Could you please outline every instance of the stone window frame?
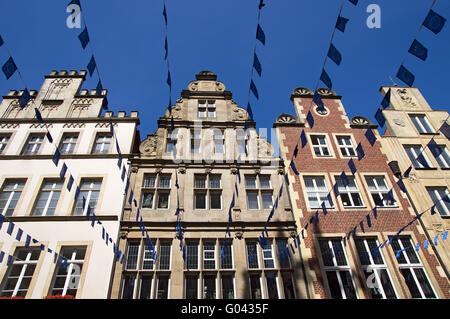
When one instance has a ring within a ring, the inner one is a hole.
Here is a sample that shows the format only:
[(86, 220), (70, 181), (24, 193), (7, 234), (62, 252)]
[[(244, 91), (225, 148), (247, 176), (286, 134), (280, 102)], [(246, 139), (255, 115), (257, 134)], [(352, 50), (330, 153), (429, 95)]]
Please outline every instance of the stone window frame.
[[(404, 144), (402, 145), (403, 147), (405, 152), (413, 165), (415, 169), (429, 169), (433, 168), (432, 164), (428, 157), (426, 153), (426, 148), (423, 147), (422, 144)], [(423, 166), (418, 160), (418, 156), (423, 156), (424, 159), (427, 165), (428, 166)], [(417, 152), (416, 148), (420, 148), (419, 152)], [(412, 160), (412, 156), (414, 157)]]
[[(253, 211), (262, 210), (266, 211), (272, 209), (274, 202), (272, 176), (269, 174), (244, 174), (244, 179), (246, 195), (247, 209)], [(249, 208), (248, 193), (256, 193), (257, 199), (258, 208)], [(271, 197), (272, 207), (264, 208), (263, 194), (267, 194), (270, 193)], [(255, 187), (249, 187), (247, 183), (248, 178), (255, 178)], [(262, 187), (261, 178), (268, 178), (269, 182), (269, 187)]]
[[(45, 144), (45, 132), (30, 132), (27, 137), (21, 151), (20, 155), (31, 156), (40, 155), (42, 151)], [(32, 138), (35, 138), (33, 137), (37, 137), (41, 139), (38, 144), (36, 141), (33, 145), (39, 145), (37, 152), (33, 151), (31, 153), (27, 152), (27, 149), (30, 144)]]
[[(436, 134), (436, 131), (433, 126), (427, 118), (427, 115), (422, 113), (408, 113), (410, 121), (414, 124), (413, 125), (418, 133), (422, 135), (431, 134)], [(429, 127), (425, 127), (423, 123), (419, 120), (416, 121), (414, 118), (423, 118), (425, 122), (425, 124)]]
[[(223, 191), (222, 174), (212, 173), (195, 173), (193, 177), (194, 178), (193, 189), (193, 209), (197, 211), (223, 211)], [(219, 194), (220, 198), (220, 208), (211, 208), (211, 202), (212, 194)], [(205, 208), (197, 208), (196, 203), (197, 194), (204, 194), (205, 198)], [(219, 179), (220, 187), (211, 187), (211, 178), (218, 178)], [(204, 177), (204, 187), (198, 187), (196, 182), (198, 177)]]
[[(216, 100), (208, 99), (198, 99), (197, 113), (197, 117), (200, 119), (216, 118)], [(200, 110), (200, 109), (205, 110), (202, 113), (204, 112), (206, 116), (200, 116), (201, 112), (201, 111)], [(214, 114), (211, 117), (210, 114)], [(204, 101), (204, 103), (200, 102)], [(214, 111), (210, 111), (210, 110), (210, 109)]]
[[(79, 144), (80, 136), (80, 132), (76, 131), (71, 132), (69, 131), (62, 133), (58, 149), (59, 149), (62, 155), (69, 155), (74, 154), (78, 151), (77, 150)], [(73, 148), (74, 149), (70, 152), (68, 152), (64, 151), (63, 145), (64, 145), (67, 144), (74, 145)], [(69, 143), (65, 143), (65, 139), (69, 136), (70, 136), (71, 140)], [(76, 137), (76, 139), (74, 143), (72, 140), (72, 139), (75, 135)]]
[[(140, 202), (142, 209), (161, 210), (165, 210), (165, 211), (170, 209), (170, 205), (172, 177), (172, 173), (155, 172), (153, 173), (144, 173), (143, 178), (141, 189), (141, 198)], [(163, 193), (168, 195), (167, 204), (167, 208), (158, 208), (159, 202), (159, 193)], [(153, 193), (152, 203), (151, 207), (144, 207), (144, 196), (148, 193)], [(167, 177), (169, 181), (169, 185), (166, 187), (162, 187), (160, 183), (161, 177)], [(147, 177), (149, 178), (153, 177), (155, 178), (153, 186), (147, 186), (146, 183)]]
[[(388, 177), (387, 173), (383, 172), (374, 173), (370, 172), (365, 172), (360, 174), (362, 176), (361, 180), (368, 195), (368, 199), (372, 208), (383, 209), (401, 209), (401, 204), (395, 190), (394, 189), (390, 179)], [(374, 201), (371, 190), (369, 188), (367, 181), (367, 177), (383, 177), (384, 180), (387, 186), (388, 190), (387, 192), (392, 191), (393, 198), (395, 202), (394, 205), (390, 206), (378, 206)]]

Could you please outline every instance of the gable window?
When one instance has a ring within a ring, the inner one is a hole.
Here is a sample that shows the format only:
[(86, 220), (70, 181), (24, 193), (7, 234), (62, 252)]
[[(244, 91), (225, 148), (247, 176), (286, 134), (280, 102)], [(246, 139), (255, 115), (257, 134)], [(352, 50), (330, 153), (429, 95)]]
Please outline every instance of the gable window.
[(338, 145), (340, 149), (342, 156), (347, 157), (355, 156), (356, 154), (352, 141), (350, 136), (337, 136)]
[(10, 135), (2, 135), (4, 134), (0, 135), (0, 154), (2, 154), (6, 147), (9, 141), (10, 137)]
[(416, 169), (427, 168), (431, 168), (431, 165), (424, 152), (424, 150), (421, 145), (406, 145), (404, 146), (406, 153), (407, 151), (408, 156)]
[(347, 176), (347, 181), (345, 181), (339, 176), (335, 176), (336, 181), (338, 188), (338, 192), (341, 199), (342, 203), (345, 208), (358, 207), (363, 207), (364, 205), (357, 185), (354, 176)]
[(330, 208), (333, 206), (333, 203), (330, 196), (326, 185), (325, 178), (322, 176), (305, 176), (304, 181), (309, 204), (310, 208), (320, 208), (323, 202), (325, 203), (325, 207)]
[(166, 152), (171, 153), (174, 151), (176, 151), (177, 135), (175, 132), (168, 132), (168, 134), (166, 142)]
[(0, 297), (26, 297), (30, 284), (36, 268), (40, 254), (40, 249), (29, 249), (19, 248), (14, 255), (13, 261), (8, 270), (5, 276), (5, 280), (0, 293)]
[(96, 138), (92, 151), (93, 154), (107, 154), (109, 151), (111, 143), (112, 138), (109, 134), (101, 133), (96, 136)]
[(319, 239), (319, 245), (324, 266), (324, 269), (332, 299), (356, 299), (357, 297), (351, 269), (348, 263), (347, 258), (340, 239)]
[(371, 275), (375, 284), (370, 288), (370, 292), (372, 299), (397, 299), (396, 294), (390, 274), (380, 249), (377, 249), (378, 245), (376, 238), (355, 238), (356, 247), (362, 268), (367, 281)]
[(384, 176), (366, 176), (366, 181), (373, 200), (376, 206), (383, 207), (391, 207), (395, 206), (396, 202), (393, 196), (393, 192), (389, 190), (386, 182)]
[(313, 147), (314, 152), (316, 156), (321, 157), (326, 157), (331, 156), (327, 145), (326, 136), (324, 135), (311, 135), (311, 140)]
[(73, 154), (78, 138), (78, 133), (67, 133), (63, 135), (63, 136), (59, 147), (61, 154)]
[[(100, 192), (102, 181), (101, 179), (82, 179), (80, 185), (80, 193), (77, 200), (74, 211), (74, 215), (78, 216), (87, 214), (88, 206), (90, 207), (90, 214), (94, 213), (96, 208)], [(86, 205), (83, 208), (83, 197), (86, 201)]]
[(446, 145), (429, 145), (430, 150), (441, 168), (446, 169), (450, 168), (450, 154), (445, 146)]
[(425, 115), (415, 114), (411, 114), (409, 115), (416, 128), (420, 134), (435, 133), (434, 129), (433, 128), (427, 119)]
[(450, 214), (450, 195), (446, 187), (426, 187), (427, 191), (433, 202), (436, 206), (435, 206), (441, 216), (449, 216)]
[(60, 181), (44, 180), (36, 203), (33, 211), (33, 215), (38, 216), (53, 216), (59, 199), (62, 187), (62, 182)]
[(412, 240), (408, 237), (393, 238), (391, 247), (395, 255), (400, 250), (407, 249), (400, 252), (399, 258), (396, 259), (399, 265), (400, 271), (403, 275), (410, 292), (413, 298), (436, 298), (436, 295), (418, 255), (417, 254), (414, 248), (415, 247)]
[(12, 216), (25, 184), (25, 180), (6, 180), (4, 184), (3, 188), (0, 194), (0, 213), (5, 216)]
[(201, 118), (207, 118), (205, 117), (211, 118), (215, 118), (216, 116), (216, 111), (215, 100), (199, 100), (198, 103), (198, 117)]
[(22, 152), (23, 155), (35, 155), (39, 154), (39, 151), (44, 141), (44, 134), (31, 134), (28, 139), (24, 148)]
[(51, 287), (51, 295), (70, 295), (75, 297), (78, 289), (86, 252), (86, 247), (62, 247), (60, 254), (67, 259), (67, 266), (64, 270), (61, 266), (56, 268), (53, 280)]

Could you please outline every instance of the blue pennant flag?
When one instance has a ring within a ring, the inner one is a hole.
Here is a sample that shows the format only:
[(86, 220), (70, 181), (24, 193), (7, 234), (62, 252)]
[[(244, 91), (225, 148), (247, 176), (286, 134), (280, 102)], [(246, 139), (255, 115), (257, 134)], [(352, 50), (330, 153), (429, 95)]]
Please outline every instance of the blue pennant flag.
[(350, 20), (349, 19), (339, 16), (337, 19), (336, 23), (335, 28), (342, 32), (345, 32), (346, 23)]
[(345, 171), (342, 171), (341, 175), (340, 176), (340, 177), (342, 181), (344, 186), (348, 186), (349, 185), (349, 181), (345, 173)]
[(285, 174), (284, 176), (286, 184), (287, 184), (288, 187), (290, 183), (289, 182), (288, 174)]
[[(317, 105), (319, 110), (322, 111), (324, 111), (324, 104), (318, 92), (316, 91), (314, 94), (313, 98), (313, 102)], [(324, 83), (329, 80), (329, 84), (331, 85), (331, 81), (325, 71), (324, 69), (321, 76), (321, 80), (325, 82)]]
[(361, 143), (359, 143), (356, 149), (356, 151), (358, 156), (358, 160), (360, 161), (364, 158), (365, 154)]
[(259, 98), (258, 92), (256, 86), (253, 81), (254, 80), (251, 80), (250, 85), (250, 89), (251, 91), (258, 100)]
[(404, 172), (403, 176), (406, 178), (408, 178), (410, 173), (412, 169), (412, 166), (411, 166)]
[(74, 198), (74, 202), (77, 202), (78, 196), (79, 198), (80, 190), (80, 189), (78, 185), (76, 187)]
[(60, 152), (58, 148), (56, 148), (55, 152), (52, 158), (52, 160), (56, 167), (57, 165), (58, 167), (58, 165), (60, 158), (61, 153)]
[(38, 109), (38, 108), (33, 109), (35, 110), (35, 113), (36, 117), (39, 122), (44, 123), (44, 121), (39, 110)]
[(327, 55), (327, 56), (339, 66), (342, 60), (342, 56), (341, 54), (331, 42)]
[(298, 144), (296, 144), (293, 154), (294, 158), (296, 158), (298, 154)]
[(49, 142), (52, 143), (53, 143), (53, 138), (49, 131), (47, 131), (46, 136)]
[(2, 67), (2, 70), (5, 75), (7, 80), (14, 74), (17, 69), (17, 67), (12, 57), (9, 57), (9, 58), (4, 64)]
[(64, 162), (60, 172), (60, 178), (63, 180), (65, 176), (67, 169), (67, 167), (65, 163)]
[(98, 95), (102, 95), (103, 87), (101, 81), (100, 79), (96, 87), (97, 96)]
[(123, 182), (126, 174), (126, 170), (125, 166), (122, 167), (121, 179)]
[(74, 179), (72, 175), (70, 175), (69, 180), (67, 185), (67, 189), (70, 193), (74, 180)]
[(256, 39), (258, 39), (264, 46), (265, 44), (265, 35), (260, 25), (258, 23), (257, 28), (256, 35)]
[(239, 196), (238, 188), (237, 183), (236, 181), (235, 184), (235, 191), (237, 196)]
[(403, 182), (404, 181), (400, 179), (397, 183), (397, 184), (401, 190), (405, 193), (407, 193), (406, 187), (405, 186)]
[(5, 217), (4, 215), (0, 214), (0, 228), (1, 230)]
[(77, 5), (81, 7), (80, 0), (72, 0), (68, 5), (68, 6), (72, 4), (73, 4)]
[(265, 5), (263, 2), (263, 0), (260, 0), (260, 2), (258, 6), (258, 9), (261, 10)]
[(305, 148), (303, 147), (307, 144), (307, 140), (306, 135), (303, 129), (302, 130), (301, 136), (302, 148)]
[(365, 233), (364, 225), (363, 221), (360, 221), (359, 225), (360, 224), (361, 231), (364, 233)]
[(27, 88), (25, 88), (21, 96), (20, 96), (18, 101), (21, 108), (23, 109), (27, 105), (31, 98), (30, 94)]
[(382, 108), (385, 109), (389, 107), (390, 105), (391, 94), (391, 90), (390, 87), (383, 99), (381, 103)]
[(339, 187), (337, 183), (336, 182), (333, 186), (333, 189), (336, 197), (340, 196), (339, 189)]
[(291, 161), (290, 166), (293, 171), (296, 175), (299, 175), (299, 173), (296, 168), (294, 162), (295, 161)]
[(427, 57), (428, 53), (428, 49), (423, 46), (420, 42), (415, 39), (414, 40), (409, 49), (408, 52), (415, 56), (423, 61), (425, 61)]
[(428, 14), (423, 23), (423, 25), (435, 34), (438, 34), (442, 29), (446, 21), (447, 20), (432, 10), (430, 9), (429, 13)]
[(14, 229), (14, 225), (15, 226), (13, 222), (9, 222), (7, 230), (7, 234), (10, 235), (11, 235)]
[(256, 70), (260, 77), (261, 77), (262, 69), (260, 62), (256, 54), (256, 51), (254, 54), (253, 68)]
[(94, 56), (95, 55), (92, 55), (90, 61), (87, 66), (87, 68), (91, 77), (92, 77), (92, 75), (94, 71), (97, 66), (96, 67), (96, 62)]
[(435, 158), (439, 157), (442, 153), (444, 149), (439, 146), (434, 140), (435, 139), (431, 139), (429, 143), (427, 145), (431, 152)]
[(306, 119), (311, 129), (312, 127), (313, 129), (314, 123), (314, 118), (311, 112), (312, 111), (308, 111), (308, 113)]
[(168, 40), (166, 35), (165, 40), (165, 46), (164, 44), (165, 51), (165, 55), (164, 59), (167, 60), (168, 54)]
[(353, 159), (350, 159), (348, 163), (348, 165), (350, 169), (352, 174), (354, 175), (357, 170), (353, 161)]
[(375, 114), (375, 118), (380, 126), (380, 127), (384, 127), (385, 123), (385, 119), (382, 113), (381, 109), (380, 110), (379, 108)]
[(172, 85), (171, 82), (171, 77), (170, 70), (168, 70), (168, 73), (166, 82), (168, 85), (170, 89)]
[(405, 83), (410, 87), (413, 85), (415, 78), (415, 76), (408, 70), (402, 65), (401, 65), (397, 73), (396, 77)]
[(367, 214), (366, 216), (367, 224), (369, 228), (372, 226), (371, 221), (370, 214)]
[(132, 203), (133, 195), (133, 190), (131, 190), (130, 193), (128, 201), (129, 205), (133, 204)]
[(247, 107), (248, 118), (253, 121), (253, 114), (252, 109), (250, 103), (249, 104), (248, 102)]
[[(329, 89), (332, 89), (332, 82), (330, 78), (325, 70), (326, 69), (323, 69), (321, 74), (320, 79)], [(321, 107), (320, 105), (319, 108), (323, 109), (323, 102)]]
[[(322, 202), (321, 206), (323, 214), (325, 215), (323, 216), (326, 216), (328, 212), (327, 211), (325, 202)], [(330, 204), (331, 202), (331, 197), (330, 192), (327, 196), (327, 198), (329, 202)]]
[(374, 134), (370, 128), (368, 128), (365, 134), (365, 135), (371, 146), (375, 146), (374, 145), (376, 141), (376, 138)]
[(352, 4), (356, 6), (358, 4), (358, 0), (349, 0)]
[(167, 25), (167, 13), (165, 4), (164, 3), (163, 13), (162, 13), (164, 17), (166, 27)]
[(0, 48), (4, 43), (4, 42), (0, 34)]
[(89, 37), (87, 28), (85, 27), (83, 31), (80, 33), (78, 37), (82, 46), (83, 49), (85, 49), (85, 48), (89, 42)]
[(448, 231), (445, 231), (442, 235), (442, 240), (446, 240), (448, 235)]
[[(171, 130), (174, 131), (175, 130), (174, 123), (173, 114), (171, 117)], [(176, 154), (176, 152), (173, 153)]]

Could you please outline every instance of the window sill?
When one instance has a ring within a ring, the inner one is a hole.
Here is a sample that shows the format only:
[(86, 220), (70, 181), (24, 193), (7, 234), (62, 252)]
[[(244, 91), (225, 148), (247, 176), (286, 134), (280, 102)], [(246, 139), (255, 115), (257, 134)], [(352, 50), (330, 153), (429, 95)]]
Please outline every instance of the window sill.
[(390, 209), (398, 209), (401, 207), (397, 206), (376, 206), (377, 209), (387, 209), (385, 210)]
[(344, 208), (344, 210), (364, 210), (368, 208), (369, 207), (363, 206), (343, 206)]
[(423, 171), (430, 170), (436, 170), (439, 168), (433, 167), (423, 168), (419, 168), (415, 167), (415, 170), (425, 170)]
[(421, 135), (427, 136), (428, 134), (428, 136), (439, 135), (439, 132), (424, 133), (420, 133), (419, 131), (420, 136)]
[(450, 167), (446, 168), (444, 167), (439, 168), (442, 170), (450, 170)]
[[(91, 218), (87, 219), (85, 215), (76, 215), (78, 216), (70, 215), (65, 216), (15, 216), (5, 217), (5, 221), (23, 222), (36, 221), (36, 222), (55, 221), (89, 221), (90, 223)], [(115, 215), (96, 215), (96, 220), (105, 221), (117, 221), (119, 218)]]

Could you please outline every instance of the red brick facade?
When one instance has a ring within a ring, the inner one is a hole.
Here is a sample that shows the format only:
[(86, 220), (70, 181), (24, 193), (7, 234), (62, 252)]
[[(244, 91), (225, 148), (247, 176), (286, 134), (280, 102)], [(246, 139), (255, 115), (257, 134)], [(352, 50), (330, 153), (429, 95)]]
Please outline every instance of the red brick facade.
[[(380, 151), (381, 145), (378, 140), (372, 147), (366, 137), (367, 125), (351, 125), (338, 96), (322, 96), (323, 103), (328, 110), (328, 115), (322, 116), (315, 112), (311, 94), (299, 96), (293, 95), (292, 99), (297, 110), (300, 123), (305, 122), (304, 127), (300, 125), (283, 125), (278, 127), (281, 156), (286, 159), (286, 167), (290, 162), (298, 141), (298, 156), (293, 160), (300, 175), (296, 175), (289, 169), (291, 188), (294, 192), (291, 196), (292, 205), (297, 212), (296, 217), (300, 232), (318, 209), (309, 209), (302, 181), (304, 175), (321, 173), (325, 177), (333, 203), (333, 209), (327, 209), (328, 213), (325, 217), (319, 208), (319, 223), (310, 224), (305, 232), (304, 245), (311, 250), (311, 256), (305, 260), (306, 272), (313, 271), (317, 280), (308, 283), (313, 293), (323, 298), (330, 298), (320, 265), (321, 254), (315, 238), (331, 236), (335, 238), (344, 237), (357, 225), (357, 236), (364, 236), (359, 225), (360, 221), (364, 222), (365, 233), (372, 235), (377, 232), (381, 243), (389, 239), (387, 235), (393, 235), (412, 220), (415, 215), (408, 201), (397, 184), (398, 179), (394, 176), (386, 156)], [(340, 134), (353, 136), (354, 149), (360, 142), (365, 154), (364, 158), (352, 157), (357, 170), (355, 176), (359, 182), (359, 188), (365, 208), (344, 208), (333, 190), (333, 177), (345, 170), (346, 176), (353, 176), (348, 165), (350, 157), (343, 157), (333, 135)], [(398, 208), (378, 208), (378, 217), (374, 219), (372, 213), (374, 205), (370, 200), (371, 196), (366, 184), (362, 182), (365, 174), (379, 173), (385, 176), (393, 190)], [(431, 248), (422, 251), (420, 257), (426, 271), (439, 298), (450, 298), (447, 278), (441, 276), (436, 267), (440, 265)], [(397, 298), (412, 298), (403, 277), (391, 246), (385, 246), (381, 251), (389, 268), (391, 276), (397, 279)], [(328, 136), (327, 147), (332, 149), (333, 157), (314, 157), (310, 138), (303, 148), (299, 138), (303, 129), (305, 134), (318, 133)], [(355, 247), (355, 243), (352, 239), (347, 242), (347, 252), (351, 251), (351, 257), (354, 263), (350, 263), (354, 279), (360, 282), (361, 287), (358, 293), (358, 298), (372, 298), (366, 285), (363, 273), (358, 267), (360, 263)], [(414, 243), (427, 239), (420, 229), (420, 221), (416, 221), (401, 234), (410, 236)], [(314, 125), (310, 129), (306, 116), (310, 109), (314, 119)], [(370, 214), (372, 226), (368, 229), (365, 217)]]

